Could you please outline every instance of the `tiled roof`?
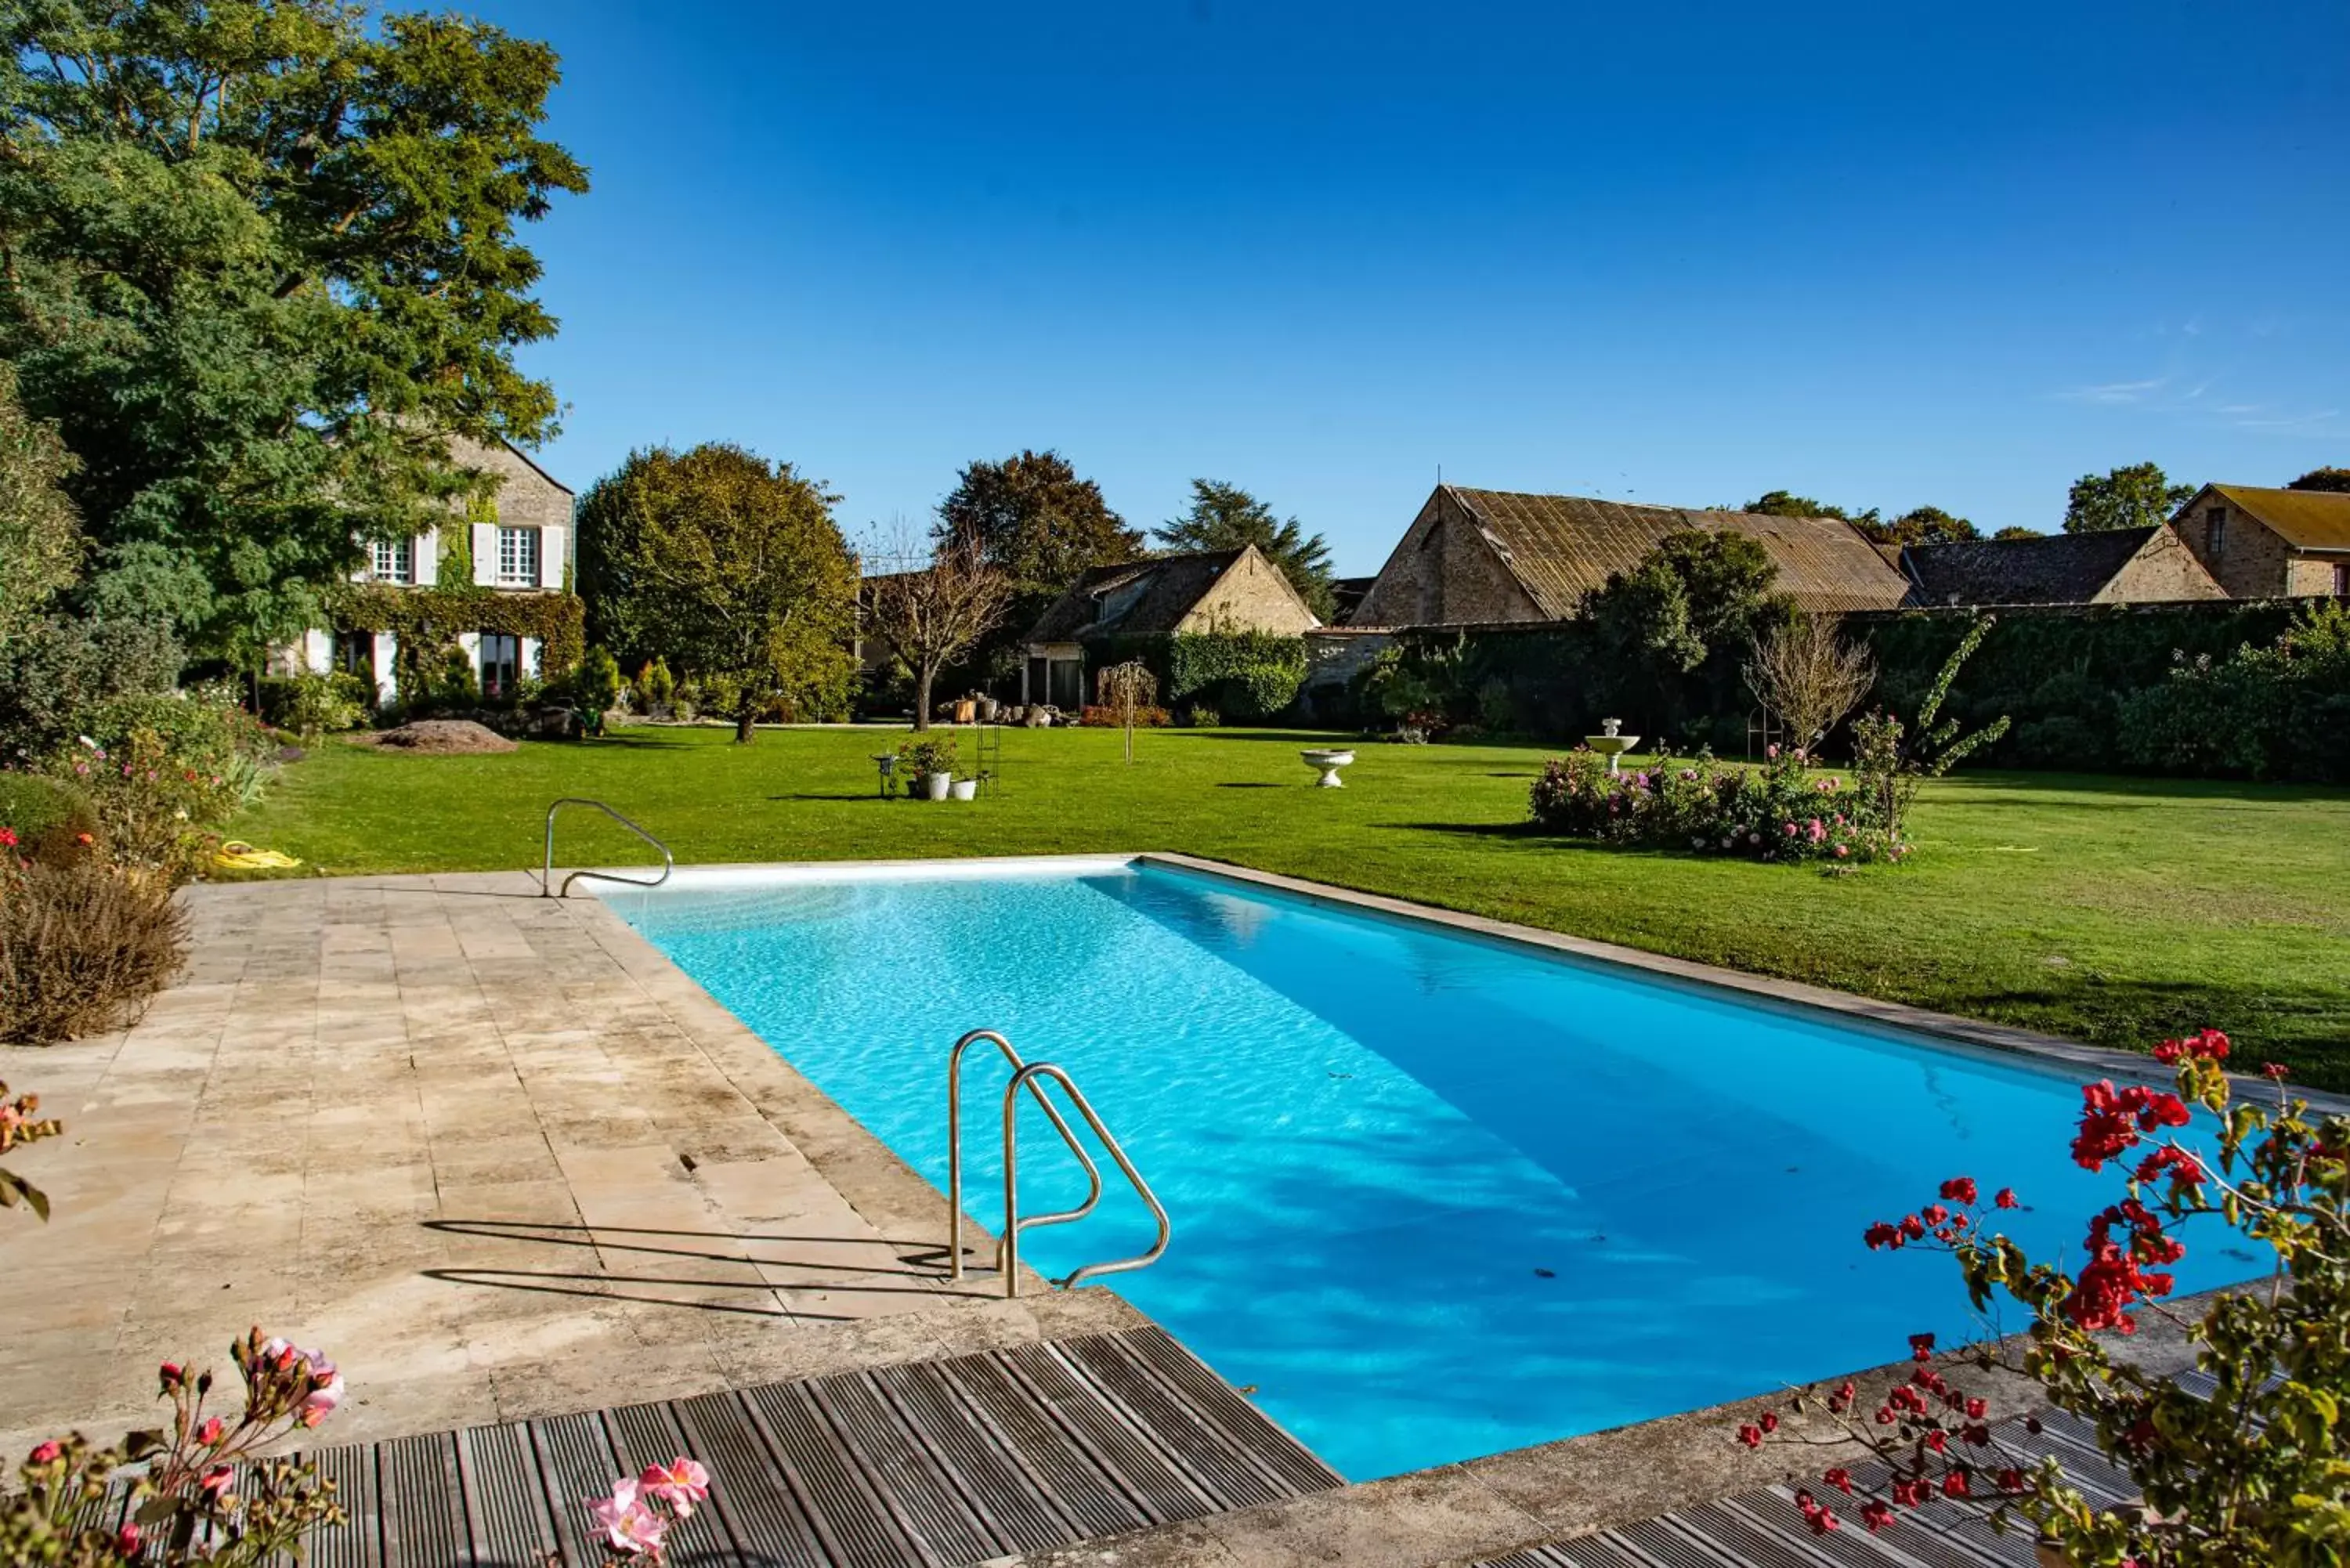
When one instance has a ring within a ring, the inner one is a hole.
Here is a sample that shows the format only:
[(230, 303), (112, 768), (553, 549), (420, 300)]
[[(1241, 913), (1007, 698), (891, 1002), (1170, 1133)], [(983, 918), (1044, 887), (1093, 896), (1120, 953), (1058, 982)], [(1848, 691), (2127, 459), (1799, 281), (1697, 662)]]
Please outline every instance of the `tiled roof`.
[(1603, 586), (1610, 575), (1635, 567), (1668, 534), (1690, 529), (1736, 531), (1763, 545), (1779, 571), (1774, 587), (1806, 609), (1833, 612), (1895, 607), (1906, 597), (1909, 584), (1856, 529), (1844, 521), (1630, 504), (1578, 497), (1487, 491), (1450, 486), (1449, 491), (1481, 524), (1497, 553), (1545, 615), (1561, 619), (1577, 614), (1585, 592)]
[[(1089, 568), (1031, 628), (1024, 639), (1031, 642), (1063, 642), (1106, 635), (1149, 635), (1170, 633), (1245, 551), (1241, 549), (1160, 556), (1126, 564)], [(1100, 612), (1105, 598), (1116, 604), (1124, 590), (1134, 590), (1130, 600), (1106, 619)]]
[(2303, 549), (2350, 550), (2350, 493), (2244, 486), (2232, 484), (2214, 484), (2210, 487), (2266, 525), (2290, 544)]
[(1988, 541), (1911, 546), (1902, 554), (1903, 564), (1915, 586), (1915, 603), (1931, 607), (2086, 603), (2094, 599), (2160, 530), (2151, 527), (2090, 532), (2024, 540)]

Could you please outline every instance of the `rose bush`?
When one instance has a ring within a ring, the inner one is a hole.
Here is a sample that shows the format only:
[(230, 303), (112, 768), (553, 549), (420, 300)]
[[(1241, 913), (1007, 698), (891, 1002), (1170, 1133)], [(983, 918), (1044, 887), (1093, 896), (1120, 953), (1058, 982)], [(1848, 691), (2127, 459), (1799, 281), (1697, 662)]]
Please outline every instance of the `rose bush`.
[[(2078, 1269), (2033, 1259), (1996, 1228), (1998, 1213), (2019, 1203), (2004, 1188), (1985, 1206), (1971, 1177), (1944, 1181), (1935, 1203), (1866, 1228), (1868, 1249), (1935, 1248), (1953, 1255), (1979, 1314), (2001, 1298), (2018, 1302), (2032, 1316), (2023, 1336), (1938, 1357), (1931, 1335), (1913, 1337), (1914, 1372), (1871, 1412), (1851, 1384), (1758, 1414), (1738, 1435), (1750, 1449), (1778, 1439), (1818, 1440), (1814, 1416), (1870, 1449), (1888, 1470), (1881, 1486), (1862, 1486), (1844, 1465), (1820, 1473), (1832, 1499), (1805, 1487), (1797, 1500), (1814, 1532), (1834, 1532), (1848, 1506), (1873, 1533), (1916, 1508), (1969, 1506), (2035, 1531), (2054, 1561), (2142, 1568), (2336, 1568), (2350, 1542), (2350, 1117), (2317, 1115), (2282, 1087), (2282, 1068), (2265, 1069), (2277, 1086), (2271, 1105), (2239, 1101), (2226, 1067), (2228, 1037), (2211, 1030), (2158, 1046), (2156, 1057), (2174, 1068), (2174, 1088), (2090, 1084), (2070, 1152), (2083, 1168), (2120, 1174), (2122, 1193), (2087, 1220)], [(2130, 1506), (2103, 1506), (2067, 1479), (2057, 1460), (2020, 1453), (1988, 1418), (1987, 1402), (1945, 1373), (2002, 1368), (2033, 1380), (2047, 1403), (2092, 1427), (2100, 1449), (2141, 1491)], [(2191, 1219), (2222, 1226), (2273, 1260), (2264, 1285), (2217, 1293), (2193, 1315), (2166, 1306), (2185, 1247), (2176, 1231)], [(2205, 1398), (2113, 1354), (2147, 1312), (2179, 1327), (2215, 1387)], [(2192, 1127), (2209, 1141), (2192, 1147), (2178, 1136)]]
[[(334, 1486), (313, 1464), (259, 1456), (271, 1442), (318, 1425), (344, 1397), (342, 1376), (319, 1352), (302, 1350), (255, 1329), (231, 1347), (244, 1395), (233, 1418), (209, 1409), (214, 1377), (167, 1361), (158, 1371), (159, 1395), (173, 1407), (170, 1429), (133, 1433), (115, 1448), (95, 1449), (79, 1434), (36, 1444), (18, 1469), (16, 1490), (0, 1497), (0, 1563), (9, 1568), (118, 1568), (131, 1563), (176, 1568), (198, 1563), (241, 1568), (297, 1554), (304, 1536), (346, 1520)], [(130, 1474), (130, 1518), (118, 1527), (100, 1505), (125, 1473)]]
[(1810, 774), (1804, 750), (1773, 748), (1761, 769), (1726, 766), (1709, 757), (1660, 760), (1647, 767), (1610, 773), (1602, 756), (1585, 747), (1548, 762), (1530, 791), (1534, 821), (1554, 833), (1607, 842), (1645, 845), (1770, 861), (1824, 861), (1848, 864), (1900, 860), (1910, 852), (1907, 843), (1882, 830), (1837, 775)]

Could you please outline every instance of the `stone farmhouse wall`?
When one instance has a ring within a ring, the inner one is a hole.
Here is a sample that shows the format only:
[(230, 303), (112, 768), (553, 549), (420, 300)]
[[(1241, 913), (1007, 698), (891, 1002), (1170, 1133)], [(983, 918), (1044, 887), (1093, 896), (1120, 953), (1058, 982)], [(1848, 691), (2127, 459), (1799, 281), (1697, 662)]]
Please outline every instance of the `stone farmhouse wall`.
[(2095, 603), (2157, 602), (2220, 598), (2227, 596), (2173, 528), (2158, 529), (2147, 543), (2097, 594)]
[(1510, 576), (1481, 536), (1479, 523), (1441, 489), (1432, 495), (1402, 538), (1351, 620), (1361, 627), (1398, 627), (1511, 622), (1548, 618), (1529, 594)]
[(1178, 631), (1185, 633), (1261, 631), (1287, 636), (1299, 635), (1315, 627), (1316, 620), (1274, 566), (1253, 551), (1236, 560), (1178, 624)]
[[(2175, 530), (2231, 598), (2256, 599), (2331, 591), (2331, 572), (2307, 574), (2307, 586), (2295, 586), (2304, 578), (2294, 567), (2304, 564), (2287, 542), (2262, 523), (2216, 494), (2207, 493), (2178, 523)], [(2321, 574), (2324, 580), (2321, 587), (2315, 580)], [(2225, 514), (2221, 524), (2214, 514)]]

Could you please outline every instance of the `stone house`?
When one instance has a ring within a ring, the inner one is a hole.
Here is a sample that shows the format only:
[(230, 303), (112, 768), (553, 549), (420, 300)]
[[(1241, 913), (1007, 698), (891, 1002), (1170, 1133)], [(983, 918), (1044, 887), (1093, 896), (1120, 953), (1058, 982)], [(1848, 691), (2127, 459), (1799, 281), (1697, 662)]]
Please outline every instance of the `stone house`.
[(1281, 570), (1253, 545), (1240, 549), (1164, 556), (1128, 564), (1093, 567), (1047, 608), (1025, 634), (1021, 700), (1075, 711), (1087, 701), (1089, 670), (1104, 661), (1102, 645), (1115, 639), (1192, 633), (1259, 631), (1288, 636), (1301, 635), (1320, 624)]
[(2207, 483), (2174, 515), (2170, 525), (2230, 597), (2262, 598), (2322, 596), (2350, 597), (2350, 493), (2318, 492)]
[(1898, 552), (1899, 565), (1912, 585), (1909, 604), (1920, 607), (2114, 604), (2225, 598), (2227, 594), (2170, 526), (2166, 525), (2032, 538), (1909, 546)]
[(1779, 569), (1775, 586), (1806, 609), (1834, 613), (1898, 607), (1908, 595), (1909, 581), (1846, 521), (1631, 504), (1580, 497), (1489, 491), (1440, 483), (1429, 498), (1349, 619), (1357, 627), (1467, 625), (1566, 619), (1579, 613), (1583, 595), (1638, 565), (1667, 535), (1684, 530), (1731, 530), (1757, 540)]
[[(452, 570), (463, 569), (471, 585), (502, 597), (568, 595), (576, 557), (573, 493), (522, 452), (505, 442), (487, 447), (463, 438), (451, 438), (451, 455), (459, 464), (497, 477), (495, 494), (440, 526), (403, 540), (369, 542), (354, 583), (421, 592), (451, 586)], [(359, 675), (372, 686), (382, 707), (397, 701), (398, 632), (365, 625), (311, 629), (295, 655), (305, 669), (323, 672), (338, 669)], [(519, 680), (543, 674), (544, 638), (486, 628), (459, 631), (455, 639), (474, 665), (484, 698), (508, 696)], [(512, 620), (494, 614), (484, 619)]]

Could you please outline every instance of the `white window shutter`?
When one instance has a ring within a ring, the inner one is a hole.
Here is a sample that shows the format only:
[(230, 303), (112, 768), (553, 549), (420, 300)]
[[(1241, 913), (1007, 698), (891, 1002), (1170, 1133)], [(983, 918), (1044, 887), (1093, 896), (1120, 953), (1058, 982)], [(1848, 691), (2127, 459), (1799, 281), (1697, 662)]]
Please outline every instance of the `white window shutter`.
[(563, 585), (567, 530), (560, 525), (548, 524), (541, 529), (539, 562), (540, 587), (559, 589)]
[(470, 525), (473, 555), (473, 582), (478, 586), (493, 586), (496, 579), (497, 529), (495, 524), (477, 524)]
[(439, 550), (439, 529), (432, 529), (419, 536), (415, 542), (413, 566), (413, 578), (418, 587), (431, 587), (436, 584)]

